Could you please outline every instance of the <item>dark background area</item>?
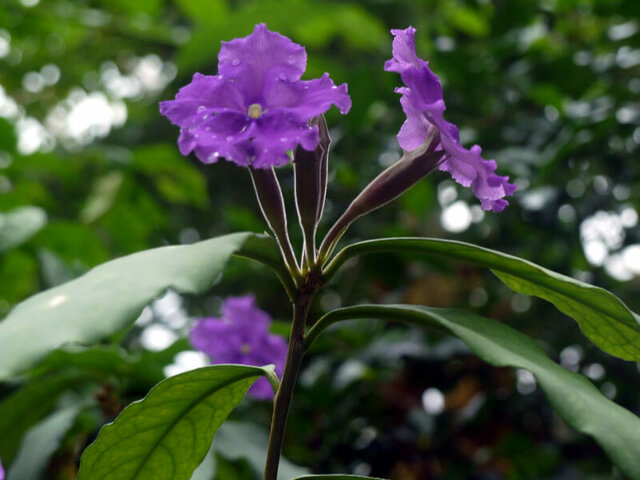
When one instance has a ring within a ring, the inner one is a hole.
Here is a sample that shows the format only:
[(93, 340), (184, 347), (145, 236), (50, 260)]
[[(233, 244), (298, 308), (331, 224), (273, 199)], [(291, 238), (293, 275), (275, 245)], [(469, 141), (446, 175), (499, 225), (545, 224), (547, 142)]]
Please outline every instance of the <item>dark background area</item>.
[[(356, 222), (344, 241), (387, 236), (429, 236), (463, 240), (521, 256), (554, 270), (609, 289), (639, 311), (640, 231), (637, 225), (640, 196), (640, 2), (633, 0), (414, 0), (308, 1), (298, 0), (101, 0), (5, 0), (0, 7), (0, 213), (32, 205), (31, 215), (46, 213), (46, 225), (29, 241), (0, 253), (0, 317), (25, 297), (73, 278), (107, 259), (157, 246), (191, 242), (239, 230), (264, 231), (247, 172), (227, 162), (206, 166), (178, 154), (177, 129), (158, 113), (158, 101), (169, 98), (197, 72), (215, 74), (220, 41), (247, 35), (258, 21), (308, 47), (307, 79), (329, 72), (336, 83), (348, 82), (354, 108), (344, 117), (334, 109), (327, 116), (333, 139), (328, 202), (320, 231), (325, 231), (364, 185), (401, 155), (395, 136), (404, 118), (394, 88), (401, 82), (396, 74), (382, 72), (384, 61), (391, 56), (391, 28), (417, 27), (417, 50), (443, 82), (448, 119), (460, 126), (464, 145), (478, 144), (520, 188), (503, 214), (483, 213), (470, 190), (459, 187), (444, 173), (435, 173), (392, 204)], [(571, 430), (552, 411), (528, 372), (493, 368), (481, 363), (452, 338), (403, 326), (355, 322), (333, 329), (318, 342), (306, 361), (294, 402), (285, 451), (286, 458), (315, 472), (347, 472), (405, 480), (442, 479), (621, 479), (594, 441)], [(553, 359), (590, 377), (603, 393), (638, 414), (638, 366), (605, 355), (582, 337), (575, 322), (540, 300), (513, 294), (488, 272), (440, 259), (375, 255), (350, 264), (321, 294), (312, 311), (315, 317), (332, 308), (364, 302), (398, 302), (461, 307), (507, 323), (537, 339)], [(176, 369), (190, 357), (174, 355), (190, 348), (183, 339), (193, 316), (217, 314), (222, 297), (255, 292), (258, 304), (275, 318), (275, 331), (286, 332), (289, 307), (281, 287), (265, 268), (234, 259), (222, 282), (202, 298), (182, 298), (170, 294), (148, 307), (132, 330), (103, 347), (122, 346), (129, 370), (106, 355), (98, 361), (114, 367), (98, 381), (84, 379), (90, 367), (82, 361), (49, 359), (32, 377), (49, 382), (70, 374), (75, 379), (57, 394), (33, 425), (73, 396), (97, 399), (59, 439), (46, 478), (73, 479), (78, 456), (100, 426), (126, 404), (144, 395), (171, 363)], [(217, 479), (253, 478), (252, 462), (218, 452)], [(266, 428), (271, 404), (246, 400), (232, 416)], [(302, 243), (293, 218), (291, 167), (278, 171), (289, 205), (294, 243)], [(0, 387), (0, 399), (18, 391), (13, 385)]]

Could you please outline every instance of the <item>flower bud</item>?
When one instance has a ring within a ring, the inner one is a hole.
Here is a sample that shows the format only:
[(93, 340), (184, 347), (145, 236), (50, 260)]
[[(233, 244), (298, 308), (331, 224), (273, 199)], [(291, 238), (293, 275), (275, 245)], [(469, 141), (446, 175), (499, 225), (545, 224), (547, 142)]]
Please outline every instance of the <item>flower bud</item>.
[(308, 151), (298, 146), (294, 155), (295, 193), (296, 205), (301, 227), (303, 231), (308, 254), (312, 254), (315, 247), (315, 237), (316, 227), (322, 215), (326, 196), (327, 182), (328, 159), (330, 139), (326, 122), (323, 116), (313, 118), (311, 123), (319, 126), (319, 143), (314, 151)]
[(352, 202), (344, 213), (333, 226), (325, 238), (321, 247), (321, 256), (325, 259), (331, 252), (342, 235), (353, 221), (359, 217), (379, 208), (395, 199), (435, 169), (445, 153), (441, 150), (433, 151), (433, 145), (437, 143), (433, 138), (416, 150), (405, 153), (401, 159), (386, 169), (367, 185), (363, 190)]
[(289, 238), (287, 226), (287, 216), (282, 191), (275, 172), (273, 168), (266, 169), (249, 167), (249, 169), (260, 208), (267, 223), (274, 234), (282, 252), (284, 258), (290, 270), (297, 271), (298, 267)]

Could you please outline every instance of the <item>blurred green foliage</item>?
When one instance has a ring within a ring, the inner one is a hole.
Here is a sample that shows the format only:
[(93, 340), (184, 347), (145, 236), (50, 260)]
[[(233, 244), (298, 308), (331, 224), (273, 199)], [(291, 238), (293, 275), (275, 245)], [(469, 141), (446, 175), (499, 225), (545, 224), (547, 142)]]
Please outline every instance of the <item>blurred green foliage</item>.
[[(0, 7), (0, 250), (0, 316), (25, 297), (72, 278), (109, 259), (146, 248), (194, 241), (240, 230), (261, 231), (265, 228), (251, 193), (248, 173), (225, 162), (207, 167), (180, 155), (174, 142), (179, 132), (158, 114), (157, 101), (172, 97), (194, 72), (215, 73), (219, 41), (247, 35), (258, 21), (308, 47), (307, 79), (328, 71), (337, 83), (348, 82), (354, 108), (344, 118), (334, 111), (327, 115), (333, 138), (328, 209), (320, 229), (323, 233), (360, 189), (400, 153), (394, 137), (404, 118), (394, 91), (399, 79), (381, 70), (391, 51), (389, 28), (417, 27), (418, 50), (444, 82), (448, 119), (460, 125), (464, 144), (479, 143), (521, 187), (504, 213), (480, 215), (470, 191), (455, 186), (444, 174), (432, 175), (397, 202), (355, 223), (349, 239), (402, 235), (438, 236), (465, 240), (518, 255), (550, 268), (614, 290), (633, 310), (639, 310), (637, 266), (622, 254), (626, 246), (639, 243), (640, 153), (640, 3), (635, 0), (334, 0), (5, 0)], [(449, 338), (381, 324), (354, 323), (322, 338), (308, 358), (295, 399), (285, 456), (315, 471), (367, 474), (401, 480), (437, 479), (619, 478), (594, 442), (570, 430), (552, 413), (540, 392), (522, 375), (484, 365)], [(360, 259), (336, 279), (317, 301), (314, 314), (363, 301), (412, 303), (466, 308), (505, 322), (536, 338), (551, 357), (588, 374), (605, 393), (638, 414), (637, 366), (609, 358), (583, 339), (574, 323), (545, 303), (510, 293), (483, 271), (449, 262), (381, 256)], [(150, 308), (144, 322), (101, 349), (55, 354), (20, 384), (0, 385), (0, 429), (10, 429), (17, 436), (0, 439), (0, 451), (11, 458), (19, 452), (19, 438), (57, 409), (84, 405), (48, 462), (47, 479), (74, 479), (78, 457), (100, 426), (131, 401), (143, 396), (178, 352), (190, 348), (183, 339), (164, 352), (145, 349), (143, 330), (155, 324), (184, 337), (189, 324), (175, 324), (161, 304)], [(281, 288), (266, 270), (238, 258), (213, 293), (181, 300), (179, 309), (189, 315), (216, 314), (222, 295), (255, 292), (260, 306), (276, 317), (283, 332), (290, 312)], [(251, 461), (218, 452), (218, 480), (252, 477)], [(266, 427), (270, 406), (244, 401), (235, 416)], [(432, 387), (445, 396), (444, 411), (436, 415), (423, 407), (423, 394)], [(38, 225), (38, 217), (7, 230), (4, 219), (26, 212), (46, 212), (46, 224)], [(287, 199), (292, 199), (292, 171), (284, 167), (279, 173)], [(605, 257), (584, 256), (588, 243)], [(300, 232), (292, 228), (293, 240), (300, 245)]]

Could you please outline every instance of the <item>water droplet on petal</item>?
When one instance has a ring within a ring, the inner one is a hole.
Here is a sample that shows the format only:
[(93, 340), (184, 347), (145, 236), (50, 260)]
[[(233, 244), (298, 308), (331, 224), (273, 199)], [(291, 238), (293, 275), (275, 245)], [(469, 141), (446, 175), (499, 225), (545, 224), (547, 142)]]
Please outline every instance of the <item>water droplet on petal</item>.
[(210, 116), (206, 114), (202, 116), (202, 120), (205, 120)]
[(293, 54), (288, 56), (288, 63), (292, 64), (296, 62), (296, 58)]
[(286, 137), (281, 137), (280, 140), (281, 142), (285, 142), (289, 139)]
[(206, 107), (204, 105), (200, 105), (197, 110), (198, 113), (203, 112), (201, 111), (205, 110)]
[(219, 152), (216, 151), (209, 155), (209, 156), (207, 159), (207, 161), (212, 162), (216, 161), (220, 155)]
[(279, 76), (280, 79), (283, 80), (287, 80), (287, 75), (283, 73), (282, 72)]
[(227, 136), (226, 138), (227, 142), (228, 140), (229, 142), (234, 140), (234, 136)]
[(231, 64), (234, 66), (236, 66), (240, 64), (242, 62), (237, 58), (236, 58), (232, 60)]

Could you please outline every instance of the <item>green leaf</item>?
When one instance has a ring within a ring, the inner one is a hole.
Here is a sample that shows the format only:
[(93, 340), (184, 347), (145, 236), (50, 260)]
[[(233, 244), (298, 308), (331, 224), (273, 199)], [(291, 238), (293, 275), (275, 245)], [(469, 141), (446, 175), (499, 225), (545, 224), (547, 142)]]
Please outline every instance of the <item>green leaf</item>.
[(99, 480), (106, 479), (131, 480), (188, 480), (207, 454), (216, 431), (235, 407), (242, 399), (251, 385), (261, 376), (270, 374), (266, 368), (240, 365), (216, 365), (195, 370), (166, 379), (151, 390), (145, 399), (128, 406), (113, 423), (102, 428), (95, 442), (86, 449), (81, 459), (79, 480)]
[(361, 242), (348, 246), (338, 254), (327, 268), (325, 278), (330, 278), (346, 260), (357, 255), (380, 252), (397, 252), (430, 254), (468, 262), (491, 269), (508, 287), (517, 292), (542, 298), (554, 304), (559, 310), (575, 319), (583, 332), (593, 343), (606, 352), (626, 360), (640, 362), (640, 316), (629, 310), (623, 302), (607, 290), (587, 284), (552, 271), (523, 259), (474, 245), (455, 241), (424, 238), (389, 238)]
[(80, 377), (76, 375), (65, 374), (59, 376), (40, 379), (36, 382), (30, 384), (3, 400), (0, 404), (0, 457), (6, 464), (10, 463), (17, 452), (22, 438), (25, 433), (49, 414), (57, 403), (61, 394), (78, 382)]
[(220, 275), (231, 255), (240, 249), (251, 234), (246, 232), (219, 237), (190, 245), (163, 247), (145, 251), (108, 262), (97, 267), (77, 279), (36, 295), (17, 305), (0, 324), (0, 379), (7, 378), (25, 371), (54, 349), (67, 344), (92, 344), (133, 323), (146, 304), (170, 288), (183, 293), (195, 294), (207, 290)]
[(68, 430), (72, 427), (77, 416), (87, 404), (76, 404), (60, 410), (54, 413), (27, 433), (22, 441), (19, 453), (8, 471), (7, 480), (20, 480), (24, 479), (35, 480), (41, 480), (45, 479), (46, 470), (50, 457), (55, 453)]
[(504, 324), (463, 311), (404, 305), (364, 305), (335, 310), (324, 316), (309, 332), (306, 342), (311, 343), (324, 328), (340, 320), (363, 318), (372, 318), (403, 322), (442, 329), (461, 339), (473, 353), (487, 362), (497, 366), (506, 366), (528, 370), (533, 374), (555, 410), (571, 426), (582, 433), (592, 436), (626, 475), (634, 479), (640, 479), (640, 418), (609, 400), (586, 378), (562, 367), (549, 359), (535, 341)]
[(17, 246), (26, 241), (45, 225), (46, 221), (46, 213), (40, 208), (32, 206), (23, 206), (15, 209), (7, 213), (0, 213), (0, 252), (4, 251)]

